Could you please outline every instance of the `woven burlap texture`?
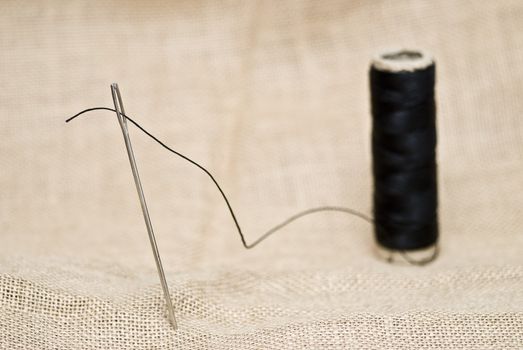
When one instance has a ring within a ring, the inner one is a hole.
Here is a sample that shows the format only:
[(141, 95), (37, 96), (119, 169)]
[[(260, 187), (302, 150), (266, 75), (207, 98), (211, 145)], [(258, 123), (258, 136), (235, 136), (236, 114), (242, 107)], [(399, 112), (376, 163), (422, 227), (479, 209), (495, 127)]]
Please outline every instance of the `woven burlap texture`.
[[(5, 349), (468, 349), (514, 349), (523, 347), (523, 5), (520, 1), (173, 1), (57, 1), (3, 2), (0, 14), (0, 225), (0, 348)], [(113, 113), (97, 112), (65, 125), (64, 119), (86, 107), (112, 105), (109, 83), (119, 82), (127, 113), (171, 146), (207, 166), (226, 190), (250, 242), (292, 213), (317, 205), (343, 205), (371, 214), (370, 121), (368, 70), (372, 56), (389, 47), (422, 48), (432, 53), (437, 63), (441, 256), (427, 267), (393, 266), (376, 258), (371, 224), (341, 213), (320, 213), (295, 222), (254, 249), (244, 250), (221, 197), (204, 173), (162, 149), (130, 125), (131, 135), (180, 327), (175, 333), (165, 317), (164, 302), (118, 123)]]

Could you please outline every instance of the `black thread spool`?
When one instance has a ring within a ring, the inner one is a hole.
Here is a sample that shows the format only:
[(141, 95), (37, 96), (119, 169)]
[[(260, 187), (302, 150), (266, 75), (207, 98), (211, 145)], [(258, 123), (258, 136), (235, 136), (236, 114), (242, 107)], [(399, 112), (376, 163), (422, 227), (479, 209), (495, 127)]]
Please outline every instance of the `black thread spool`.
[(437, 208), (438, 204), (437, 185), (435, 104), (434, 92), (435, 78), (435, 64), (430, 56), (422, 52), (411, 50), (400, 50), (380, 55), (373, 60), (370, 71), (371, 98), (373, 127), (372, 132), (372, 145), (374, 186), (373, 205), (375, 224), (375, 236), (381, 256), (390, 262), (399, 261), (422, 264), (433, 260), (437, 253), (438, 225)]

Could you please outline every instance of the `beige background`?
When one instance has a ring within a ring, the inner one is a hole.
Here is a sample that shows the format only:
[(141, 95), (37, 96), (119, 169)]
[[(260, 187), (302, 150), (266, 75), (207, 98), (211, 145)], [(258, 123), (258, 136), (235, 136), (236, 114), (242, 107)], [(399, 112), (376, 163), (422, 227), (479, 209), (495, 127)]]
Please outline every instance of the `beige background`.
[[(65, 1), (1, 2), (0, 20), (0, 349), (137, 349), (422, 348), (506, 349), (523, 347), (523, 77), (523, 3), (519, 1), (300, 1)], [(84, 108), (112, 105), (109, 83), (119, 82), (128, 114), (169, 145), (209, 167), (228, 194), (250, 241), (294, 212), (317, 205), (341, 205), (371, 213), (370, 124), (367, 72), (370, 58), (381, 49), (400, 46), (427, 49), (436, 56), (439, 141), (441, 254), (437, 262), (422, 268), (389, 265), (378, 260), (373, 253), (372, 227), (356, 218), (334, 213), (317, 214), (295, 223), (251, 251), (244, 250), (218, 192), (199, 170), (166, 152), (133, 128), (131, 136), (181, 328), (174, 334), (164, 318), (161, 292), (116, 117), (108, 112), (97, 112), (65, 125), (64, 119)]]

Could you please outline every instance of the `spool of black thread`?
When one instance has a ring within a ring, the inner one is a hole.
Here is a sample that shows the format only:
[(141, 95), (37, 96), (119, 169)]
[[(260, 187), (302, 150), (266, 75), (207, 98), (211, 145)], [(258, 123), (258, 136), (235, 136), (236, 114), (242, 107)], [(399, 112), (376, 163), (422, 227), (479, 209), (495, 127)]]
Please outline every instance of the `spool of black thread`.
[[(412, 50), (399, 50), (383, 54), (373, 60), (370, 71), (371, 100), (372, 110), (372, 144), (374, 187), (373, 204), (375, 224), (375, 237), (382, 252), (386, 252), (388, 261), (394, 260), (392, 254), (422, 251), (435, 258), (438, 235), (438, 219), (437, 210), (438, 204), (436, 150), (436, 113), (434, 92), (435, 78), (435, 65), (433, 59), (425, 53)], [(423, 254), (419, 259), (427, 259)]]

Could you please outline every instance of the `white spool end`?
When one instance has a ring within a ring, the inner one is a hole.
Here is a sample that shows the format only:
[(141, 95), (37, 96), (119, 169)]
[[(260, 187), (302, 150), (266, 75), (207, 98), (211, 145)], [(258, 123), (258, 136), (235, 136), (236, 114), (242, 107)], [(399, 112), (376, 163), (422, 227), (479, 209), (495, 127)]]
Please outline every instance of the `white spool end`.
[(428, 247), (420, 249), (414, 250), (392, 250), (377, 244), (376, 248), (376, 252), (379, 258), (393, 264), (408, 265), (424, 265), (429, 263), (435, 260), (439, 253), (439, 248), (437, 243)]
[(425, 51), (412, 49), (396, 49), (394, 50), (387, 50), (379, 54), (372, 59), (372, 66), (378, 70), (388, 72), (411, 72), (427, 68), (434, 63), (433, 56)]

